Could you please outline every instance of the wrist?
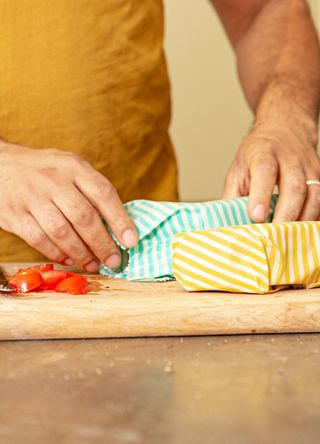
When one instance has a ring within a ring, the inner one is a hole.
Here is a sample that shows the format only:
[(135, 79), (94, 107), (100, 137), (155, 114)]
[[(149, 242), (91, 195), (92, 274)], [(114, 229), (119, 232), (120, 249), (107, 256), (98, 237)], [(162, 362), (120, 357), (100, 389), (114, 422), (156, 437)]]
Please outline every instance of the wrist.
[(6, 142), (0, 139), (0, 154), (5, 151), (6, 145), (7, 145)]
[(265, 130), (271, 131), (292, 132), (298, 136), (301, 140), (315, 148), (317, 147), (319, 134), (318, 133), (318, 126), (317, 122), (304, 112), (300, 110), (299, 111), (291, 109), (285, 110), (277, 110), (277, 113), (271, 113), (266, 115), (257, 113), (253, 127), (254, 130), (264, 131)]

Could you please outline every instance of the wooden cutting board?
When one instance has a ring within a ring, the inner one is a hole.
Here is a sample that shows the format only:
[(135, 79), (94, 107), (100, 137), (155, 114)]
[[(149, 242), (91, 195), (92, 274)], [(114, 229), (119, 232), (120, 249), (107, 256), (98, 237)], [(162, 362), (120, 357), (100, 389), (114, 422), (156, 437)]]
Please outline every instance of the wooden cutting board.
[[(314, 332), (320, 332), (320, 289), (283, 291), (270, 295), (254, 295), (219, 293), (214, 292), (192, 293), (185, 292), (177, 282), (155, 283), (135, 283), (92, 275), (90, 279), (92, 291), (88, 295), (76, 296), (51, 292), (31, 293), (24, 296), (0, 296), (0, 340), (123, 337), (197, 335), (232, 334)], [(3, 264), (4, 271), (11, 273), (24, 264)]]

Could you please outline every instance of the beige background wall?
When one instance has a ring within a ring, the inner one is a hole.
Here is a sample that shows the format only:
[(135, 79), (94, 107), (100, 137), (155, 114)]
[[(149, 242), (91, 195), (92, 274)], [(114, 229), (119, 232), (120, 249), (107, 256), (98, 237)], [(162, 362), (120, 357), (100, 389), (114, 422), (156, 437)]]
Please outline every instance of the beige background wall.
[[(173, 110), (173, 119), (171, 127), (171, 133), (176, 149), (180, 172), (180, 188), (182, 200), (202, 200), (216, 198), (221, 195), (224, 177), (239, 144), (249, 128), (252, 120), (252, 115), (244, 99), (236, 77), (234, 55), (213, 9), (207, 0), (164, 0), (166, 12), (166, 47), (172, 86)], [(318, 23), (320, 18), (320, 0), (309, 0), (315, 18)]]

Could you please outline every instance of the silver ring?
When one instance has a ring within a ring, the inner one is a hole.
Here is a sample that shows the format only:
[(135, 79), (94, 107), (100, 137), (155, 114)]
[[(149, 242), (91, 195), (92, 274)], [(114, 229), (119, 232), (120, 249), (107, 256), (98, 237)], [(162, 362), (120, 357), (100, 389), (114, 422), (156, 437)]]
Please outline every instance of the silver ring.
[(307, 180), (306, 183), (308, 185), (320, 185), (320, 181), (318, 180)]

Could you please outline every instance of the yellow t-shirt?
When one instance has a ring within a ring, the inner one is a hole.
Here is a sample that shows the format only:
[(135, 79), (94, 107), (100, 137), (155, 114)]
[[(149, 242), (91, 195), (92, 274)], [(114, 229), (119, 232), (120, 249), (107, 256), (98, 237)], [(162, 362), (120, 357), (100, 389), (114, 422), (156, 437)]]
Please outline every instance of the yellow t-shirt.
[[(139, 198), (158, 200), (177, 200), (177, 174), (175, 158), (168, 132), (170, 117), (170, 91), (163, 49), (163, 8), (161, 0), (1, 0), (0, 5), (0, 138), (9, 142), (40, 149), (52, 147), (79, 153), (113, 183), (123, 201)], [(17, 237), (0, 230), (0, 261), (41, 260), (42, 256)]]

